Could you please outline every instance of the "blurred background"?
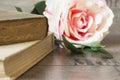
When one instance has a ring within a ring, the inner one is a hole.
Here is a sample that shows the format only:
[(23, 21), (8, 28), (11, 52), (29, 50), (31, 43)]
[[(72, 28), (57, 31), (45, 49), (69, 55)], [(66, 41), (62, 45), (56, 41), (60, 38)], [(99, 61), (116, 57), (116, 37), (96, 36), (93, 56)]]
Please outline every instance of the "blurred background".
[(22, 10), (26, 12), (30, 12), (33, 8), (35, 3), (36, 3), (40, 1), (45, 1), (43, 0), (0, 0), (0, 9), (14, 10), (15, 10), (15, 6), (22, 8)]

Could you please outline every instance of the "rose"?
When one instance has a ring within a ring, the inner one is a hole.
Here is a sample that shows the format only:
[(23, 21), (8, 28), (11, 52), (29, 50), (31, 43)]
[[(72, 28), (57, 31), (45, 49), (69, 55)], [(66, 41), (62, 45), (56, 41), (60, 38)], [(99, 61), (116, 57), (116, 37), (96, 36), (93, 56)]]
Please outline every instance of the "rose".
[(101, 42), (106, 35), (109, 31), (109, 27), (110, 27), (113, 21), (113, 18), (114, 16), (111, 10), (107, 5), (105, 1), (106, 0), (47, 0), (46, 2), (46, 6), (47, 6), (45, 10), (44, 15), (48, 18), (49, 30), (50, 31), (55, 33), (56, 38), (62, 40), (62, 35), (70, 42), (72, 43), (81, 44), (87, 45), (93, 42)]

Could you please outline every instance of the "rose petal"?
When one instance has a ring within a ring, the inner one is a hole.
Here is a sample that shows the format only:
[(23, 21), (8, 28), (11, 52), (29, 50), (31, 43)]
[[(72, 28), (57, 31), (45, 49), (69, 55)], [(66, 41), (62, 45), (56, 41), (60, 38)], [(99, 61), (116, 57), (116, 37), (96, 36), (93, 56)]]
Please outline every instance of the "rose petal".
[(84, 29), (79, 29), (79, 31), (84, 33), (88, 31), (88, 29), (90, 29), (93, 23), (93, 17), (91, 16), (89, 16), (88, 20), (89, 18), (88, 23), (88, 24), (86, 28)]

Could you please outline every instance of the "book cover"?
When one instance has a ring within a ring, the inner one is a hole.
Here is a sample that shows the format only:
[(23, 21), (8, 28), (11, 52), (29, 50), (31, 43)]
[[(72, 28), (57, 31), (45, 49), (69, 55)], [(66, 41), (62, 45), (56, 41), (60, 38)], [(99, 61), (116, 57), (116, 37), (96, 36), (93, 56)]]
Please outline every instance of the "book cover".
[(44, 39), (46, 37), (47, 33), (47, 27), (48, 27), (46, 18), (45, 17), (41, 15), (37, 15), (23, 12), (12, 11), (6, 10), (0, 10), (0, 45), (9, 44), (24, 42), (29, 41)]
[(54, 49), (54, 45), (53, 34), (51, 33), (49, 33), (47, 37), (45, 39), (41, 40), (34, 41), (22, 43), (10, 45), (2, 46), (0, 46), (0, 80), (12, 80), (17, 78), (18, 77), (34, 65), (39, 61), (42, 59)]

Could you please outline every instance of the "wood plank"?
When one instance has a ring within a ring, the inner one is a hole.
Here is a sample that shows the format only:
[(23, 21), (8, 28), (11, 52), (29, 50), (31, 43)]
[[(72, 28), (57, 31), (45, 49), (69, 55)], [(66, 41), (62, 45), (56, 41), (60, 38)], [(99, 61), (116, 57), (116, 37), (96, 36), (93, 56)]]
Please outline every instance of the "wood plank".
[[(28, 80), (32, 79), (37, 80), (119, 80), (120, 78), (120, 72), (115, 69), (114, 67), (110, 66), (36, 66), (33, 68), (25, 74), (18, 79), (16, 80), (21, 80), (23, 79)], [(38, 74), (35, 74), (36, 73)]]
[[(120, 78), (120, 60), (119, 60), (115, 58), (119, 58), (120, 59), (119, 53), (116, 54), (119, 54), (115, 56), (114, 59), (102, 59), (98, 57), (94, 57), (88, 56), (87, 57), (79, 54), (70, 55), (65, 49), (62, 49), (57, 47), (55, 50), (44, 59), (41, 61), (29, 71), (27, 72), (17, 79), (17, 80), (26, 79), (33, 79), (38, 80), (36, 79), (45, 80), (77, 80), (119, 80)], [(116, 61), (116, 62), (113, 61), (117, 60)], [(91, 58), (90, 58), (88, 57), (92, 57)]]
[(115, 58), (111, 59), (103, 59), (99, 56), (86, 55), (76, 54), (73, 53), (72, 55), (69, 53), (64, 49), (60, 48), (56, 48), (53, 53), (48, 56), (39, 63), (38, 66), (44, 65), (46, 66), (57, 65), (61, 66), (62, 65), (68, 66), (68, 65), (72, 66), (71, 65), (75, 66), (73, 65), (81, 65), (86, 66), (84, 65), (93, 66), (99, 66), (97, 65), (102, 66), (120, 66), (120, 58), (119, 54), (120, 56), (119, 49), (120, 51), (120, 46), (117, 46), (117, 47), (116, 51), (110, 48), (107, 49), (113, 56)]

